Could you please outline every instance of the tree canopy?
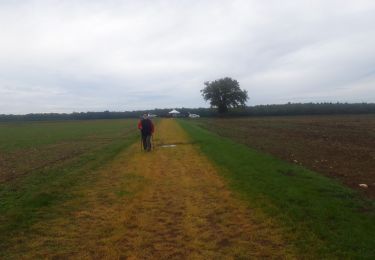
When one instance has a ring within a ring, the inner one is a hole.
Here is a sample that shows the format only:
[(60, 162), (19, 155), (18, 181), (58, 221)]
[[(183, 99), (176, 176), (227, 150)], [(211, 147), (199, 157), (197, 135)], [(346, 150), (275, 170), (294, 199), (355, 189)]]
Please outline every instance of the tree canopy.
[(239, 82), (237, 80), (233, 80), (232, 78), (227, 77), (210, 82), (203, 82), (206, 86), (201, 92), (203, 97), (206, 101), (210, 100), (211, 107), (217, 108), (220, 114), (227, 112), (229, 108), (234, 107), (245, 106), (246, 102), (248, 99), (248, 95), (246, 90), (241, 90), (239, 86)]

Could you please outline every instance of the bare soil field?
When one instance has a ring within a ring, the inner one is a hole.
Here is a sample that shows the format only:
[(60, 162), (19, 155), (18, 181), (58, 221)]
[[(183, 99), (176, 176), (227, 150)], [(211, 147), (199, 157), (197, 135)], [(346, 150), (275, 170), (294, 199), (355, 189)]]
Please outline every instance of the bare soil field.
[[(202, 119), (200, 123), (206, 128), (223, 136), (228, 137), (236, 141), (291, 162), (302, 165), (313, 170), (335, 178), (352, 188), (359, 190), (369, 198), (375, 198), (375, 115), (341, 115), (337, 116), (307, 116), (240, 118), (232, 119)], [(361, 188), (358, 184), (367, 184), (368, 188)]]

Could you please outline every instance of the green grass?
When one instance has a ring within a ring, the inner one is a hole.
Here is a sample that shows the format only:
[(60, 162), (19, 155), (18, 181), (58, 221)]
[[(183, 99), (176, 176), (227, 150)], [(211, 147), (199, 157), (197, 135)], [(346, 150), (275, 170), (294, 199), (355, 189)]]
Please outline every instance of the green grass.
[(250, 205), (276, 220), (284, 229), (286, 238), (298, 248), (304, 257), (366, 259), (375, 259), (375, 228), (374, 205), (373, 201), (365, 201), (355, 192), (330, 179), (311, 171), (264, 154), (203, 129), (193, 121), (179, 120), (181, 126), (186, 130), (193, 140), (199, 144), (201, 151), (209, 157), (219, 168), (224, 177), (229, 180), (231, 188), (239, 193)]
[[(36, 143), (40, 145), (63, 140), (65, 138), (77, 138), (80, 136), (83, 138), (89, 134), (105, 134), (109, 137), (114, 138), (114, 141), (98, 144), (95, 148), (67, 161), (62, 161), (31, 172), (25, 176), (21, 176), (17, 179), (0, 184), (0, 258), (2, 249), (8, 247), (6, 238), (16, 233), (27, 233), (34, 223), (39, 222), (66, 214), (66, 209), (60, 209), (59, 205), (72, 198), (79, 195), (74, 191), (79, 190), (80, 185), (87, 185), (94, 182), (96, 178), (97, 169), (103, 167), (109, 162), (121, 151), (137, 140), (138, 136), (137, 131), (132, 131), (132, 127), (136, 124), (134, 120), (102, 120), (104, 121), (82, 122), (69, 122), (65, 128), (63, 123), (53, 123), (52, 138), (48, 137), (43, 140), (43, 135), (37, 135), (39, 139)], [(32, 143), (32, 140), (27, 140), (19, 137), (20, 132), (14, 135), (12, 140), (7, 140), (8, 144), (17, 144), (17, 148), (22, 143), (25, 147)], [(30, 129), (44, 129), (43, 124), (39, 125), (32, 123)], [(27, 128), (26, 122), (23, 127)], [(126, 196), (124, 192), (121, 196)]]
[(97, 137), (109, 138), (120, 135), (124, 132), (132, 128), (136, 129), (136, 125), (135, 120), (117, 120), (97, 120), (75, 121), (38, 122), (27, 122), (5, 123), (0, 123), (0, 151), (10, 152), (19, 149), (33, 148), (64, 141), (78, 141), (84, 138)]

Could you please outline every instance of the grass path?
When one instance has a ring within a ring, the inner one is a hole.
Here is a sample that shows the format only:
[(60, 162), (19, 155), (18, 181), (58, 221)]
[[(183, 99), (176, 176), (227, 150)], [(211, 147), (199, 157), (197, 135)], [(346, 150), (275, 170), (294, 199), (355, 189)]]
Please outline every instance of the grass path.
[[(12, 238), (13, 247), (9, 249), (9, 256), (26, 258), (65, 257), (84, 259), (93, 258), (165, 259), (169, 258), (176, 259), (186, 258), (195, 259), (246, 258), (256, 257), (263, 258), (269, 257), (276, 258), (293, 257), (293, 251), (282, 238), (280, 231), (270, 219), (259, 220), (246, 205), (234, 197), (212, 163), (200, 153), (197, 147), (189, 141), (188, 136), (174, 120), (165, 119), (159, 123), (155, 140), (156, 149), (150, 153), (140, 152), (139, 142), (119, 155), (113, 162), (99, 171), (99, 178), (83, 187), (77, 188), (74, 192), (74, 198), (53, 210), (61, 212), (60, 217), (33, 225), (30, 232)], [(161, 144), (177, 144), (177, 147), (163, 148)]]

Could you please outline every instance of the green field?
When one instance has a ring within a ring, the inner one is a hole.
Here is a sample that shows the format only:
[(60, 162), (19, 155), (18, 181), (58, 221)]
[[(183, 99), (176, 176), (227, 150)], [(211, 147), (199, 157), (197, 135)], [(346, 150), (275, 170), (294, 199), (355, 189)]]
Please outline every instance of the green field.
[(86, 121), (67, 121), (45, 122), (30, 122), (8, 123), (0, 123), (0, 151), (12, 151), (24, 148), (37, 148), (45, 145), (71, 141), (93, 140), (100, 138), (114, 139), (119, 137), (130, 131), (136, 129), (135, 120), (88, 120)]
[[(94, 121), (42, 122), (27, 122), (7, 124), (0, 124), (0, 240), (4, 241), (15, 232), (27, 232), (33, 223), (58, 216), (62, 214), (67, 214), (68, 208), (63, 212), (55, 209), (59, 204), (72, 198), (71, 190), (95, 180), (94, 170), (104, 166), (121, 151), (137, 139), (136, 120), (96, 120)], [(0, 247), (10, 246), (5, 243), (0, 243)]]
[(36, 122), (0, 123), (0, 166), (1, 170), (0, 179), (0, 183), (29, 173), (37, 169), (74, 159), (86, 153), (100, 148), (108, 144), (117, 142), (122, 140), (135, 131), (135, 120), (91, 120), (89, 121), (71, 121), (49, 122)]

